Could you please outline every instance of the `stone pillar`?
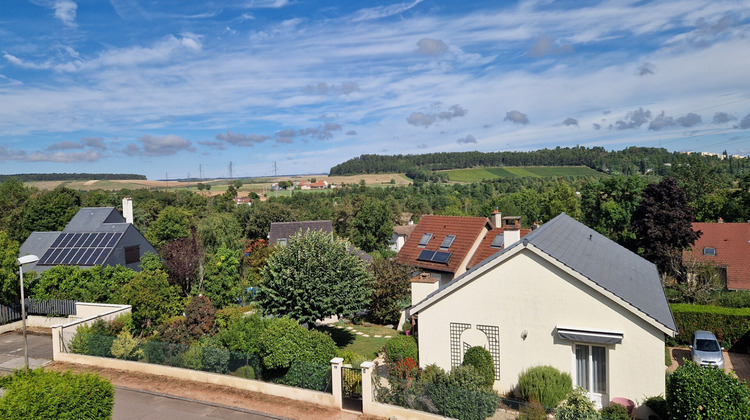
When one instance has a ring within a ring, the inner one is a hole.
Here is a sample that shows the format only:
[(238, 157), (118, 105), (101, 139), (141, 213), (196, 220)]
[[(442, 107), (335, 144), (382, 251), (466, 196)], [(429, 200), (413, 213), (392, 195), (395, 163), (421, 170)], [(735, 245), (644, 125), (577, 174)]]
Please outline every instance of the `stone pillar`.
[(374, 364), (372, 361), (367, 361), (360, 364), (362, 375), (362, 413), (366, 415), (372, 412), (372, 406), (374, 402), (373, 388), (372, 375)]
[(330, 360), (332, 371), (332, 393), (337, 408), (341, 409), (343, 408), (342, 377), (343, 358), (337, 357)]
[(62, 329), (62, 325), (58, 325), (51, 326), (52, 337), (53, 360), (58, 360), (61, 351)]

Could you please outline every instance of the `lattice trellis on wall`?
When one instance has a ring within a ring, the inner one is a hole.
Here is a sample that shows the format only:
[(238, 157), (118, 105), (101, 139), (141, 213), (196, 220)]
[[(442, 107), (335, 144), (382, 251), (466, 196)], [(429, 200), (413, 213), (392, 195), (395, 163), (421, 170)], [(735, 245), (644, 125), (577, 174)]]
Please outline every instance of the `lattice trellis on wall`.
[(500, 362), (499, 351), (499, 326), (477, 325), (477, 329), (483, 332), (486, 336), (488, 340), (489, 346), (489, 351), (493, 359), (494, 364), (495, 368), (495, 380), (500, 380), (500, 367), (499, 360)]
[(450, 339), (451, 361), (451, 366), (454, 367), (461, 365), (463, 357), (463, 353), (461, 343), (461, 336), (464, 331), (471, 328), (471, 324), (459, 323), (455, 323), (451, 322), (450, 325)]

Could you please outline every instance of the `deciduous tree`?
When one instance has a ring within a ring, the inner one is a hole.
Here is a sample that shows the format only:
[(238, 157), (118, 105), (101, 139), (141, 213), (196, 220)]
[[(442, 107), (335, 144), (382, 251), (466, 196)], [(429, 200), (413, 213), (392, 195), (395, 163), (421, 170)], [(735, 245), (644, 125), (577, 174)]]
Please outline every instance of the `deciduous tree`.
[(271, 255), (266, 266), (262, 271), (263, 282), (258, 293), (257, 300), (266, 313), (281, 316), (287, 316), (301, 323), (313, 323), (328, 316), (350, 314), (363, 310), (369, 301), (372, 290), (372, 275), (368, 272), (364, 262), (347, 251), (348, 243), (323, 232), (310, 231), (305, 234), (291, 237), (287, 246)]
[(700, 234), (692, 229), (693, 213), (690, 207), (685, 193), (673, 178), (664, 178), (661, 182), (649, 185), (644, 191), (642, 201), (633, 214), (632, 228), (636, 238), (636, 244), (644, 257), (658, 266), (662, 273), (669, 272), (671, 260), (685, 249), (691, 246)]

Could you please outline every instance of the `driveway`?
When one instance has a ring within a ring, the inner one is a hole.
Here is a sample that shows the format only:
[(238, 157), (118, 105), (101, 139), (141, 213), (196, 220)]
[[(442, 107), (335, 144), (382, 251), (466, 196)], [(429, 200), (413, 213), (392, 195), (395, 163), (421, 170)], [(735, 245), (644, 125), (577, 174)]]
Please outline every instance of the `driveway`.
[[(723, 353), (725, 361), (725, 372), (733, 372), (740, 380), (744, 380), (750, 387), (750, 355), (739, 353), (733, 353), (725, 351)], [(672, 359), (672, 364), (667, 370), (672, 373), (679, 366), (683, 364), (683, 359), (691, 360), (690, 348), (670, 348), (670, 352)]]
[[(7, 370), (14, 370), (24, 366), (24, 343), (22, 334), (15, 332), (8, 332), (0, 335), (0, 369)], [(29, 353), (29, 368), (34, 368), (45, 365), (52, 361), (52, 338), (50, 334), (31, 333), (27, 334)]]

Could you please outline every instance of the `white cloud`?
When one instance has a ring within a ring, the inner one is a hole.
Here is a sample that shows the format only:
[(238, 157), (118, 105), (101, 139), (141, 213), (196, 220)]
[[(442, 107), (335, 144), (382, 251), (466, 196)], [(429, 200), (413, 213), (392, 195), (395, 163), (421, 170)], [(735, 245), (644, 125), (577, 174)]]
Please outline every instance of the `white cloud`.
[(412, 2), (402, 3), (386, 6), (380, 6), (371, 8), (361, 9), (355, 13), (352, 19), (355, 22), (385, 18), (405, 12), (422, 2), (424, 0), (416, 0)]
[(54, 2), (53, 7), (55, 11), (55, 17), (61, 21), (65, 25), (69, 27), (76, 27), (76, 20), (77, 4), (70, 0), (58, 0)]

